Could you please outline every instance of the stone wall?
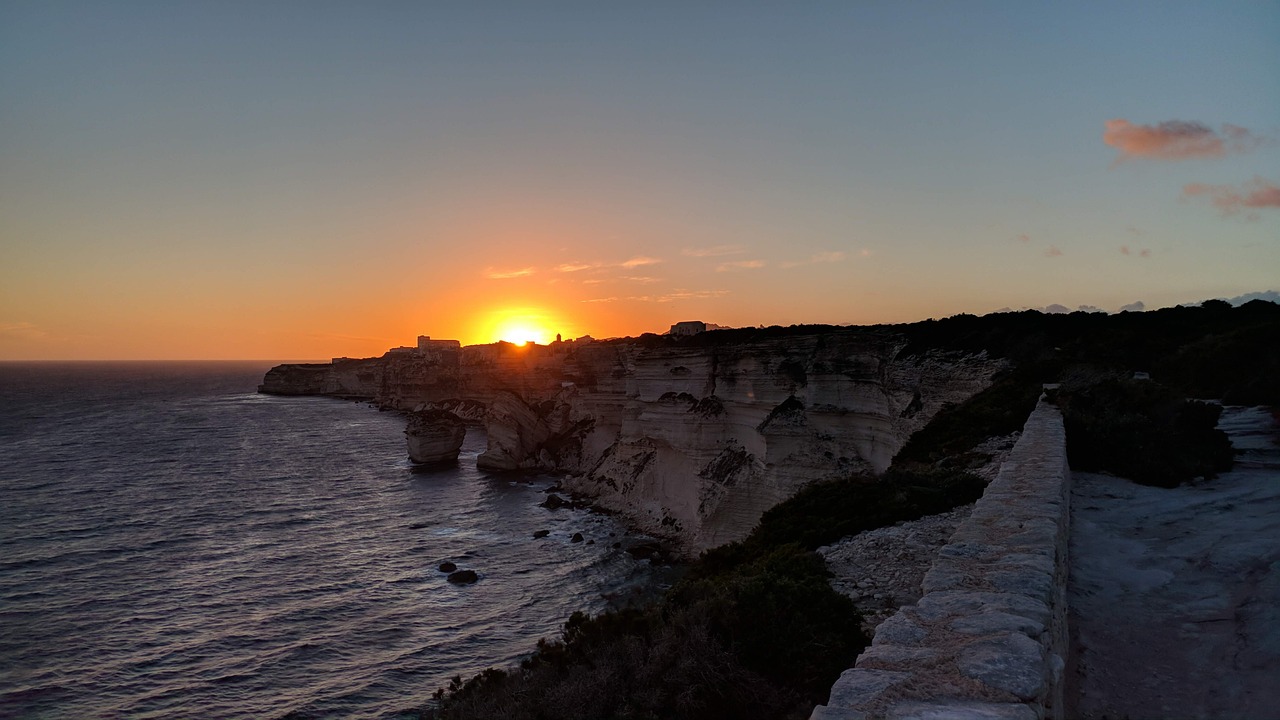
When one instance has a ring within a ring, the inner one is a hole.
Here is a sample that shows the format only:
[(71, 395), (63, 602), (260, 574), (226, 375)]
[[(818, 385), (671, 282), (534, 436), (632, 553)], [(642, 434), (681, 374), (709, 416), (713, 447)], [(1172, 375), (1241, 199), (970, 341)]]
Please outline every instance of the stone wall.
[(976, 718), (1035, 720), (1063, 717), (1063, 673), (1067, 651), (1066, 592), (1069, 492), (1064, 428), (1059, 410), (1042, 399), (1001, 471), (943, 549), (922, 583), (923, 597), (878, 626), (873, 643), (834, 684), (828, 704), (814, 709), (811, 720), (908, 720)]

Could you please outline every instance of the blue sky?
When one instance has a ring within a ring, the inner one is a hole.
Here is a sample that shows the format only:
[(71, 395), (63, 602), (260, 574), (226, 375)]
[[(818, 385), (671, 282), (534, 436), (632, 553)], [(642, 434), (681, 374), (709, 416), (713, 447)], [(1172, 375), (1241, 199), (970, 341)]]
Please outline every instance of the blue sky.
[[(1266, 194), (1280, 179), (1280, 6), (1274, 3), (670, 3), (321, 3), (9, 2), (0, 7), (0, 358), (117, 357), (319, 357), (372, 354), (422, 333), (481, 343), (507, 315), (576, 335), (637, 335), (692, 317), (728, 325), (889, 322), (1055, 304), (1113, 309), (1140, 299), (1151, 307), (1277, 288), (1280, 275), (1280, 212)], [(1218, 152), (1177, 152), (1175, 122), (1194, 124), (1191, 141), (1223, 140), (1234, 126), (1247, 134)], [(1140, 128), (1128, 151), (1102, 140), (1108, 119)]]

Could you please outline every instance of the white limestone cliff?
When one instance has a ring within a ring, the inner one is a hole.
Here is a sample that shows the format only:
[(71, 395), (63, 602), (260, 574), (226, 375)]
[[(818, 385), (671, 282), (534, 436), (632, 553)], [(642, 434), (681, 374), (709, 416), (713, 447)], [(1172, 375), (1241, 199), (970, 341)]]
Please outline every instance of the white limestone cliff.
[(829, 328), (810, 333), (707, 336), (685, 340), (647, 339), (521, 347), (503, 343), (468, 347), (444, 356), (389, 355), (371, 360), (337, 361), (326, 372), (323, 366), (283, 366), (269, 372), (262, 391), (370, 397), (386, 408), (448, 408), (472, 420), (482, 417), (490, 441), (477, 466), (489, 471), (540, 470), (563, 473), (568, 490), (592, 496), (600, 506), (625, 514), (638, 528), (675, 538), (690, 552), (745, 537), (765, 510), (792, 495), (806, 483), (851, 473), (884, 471), (909, 437), (948, 404), (958, 404), (985, 388), (1007, 363), (986, 356), (936, 352), (903, 356), (906, 341), (894, 334)]

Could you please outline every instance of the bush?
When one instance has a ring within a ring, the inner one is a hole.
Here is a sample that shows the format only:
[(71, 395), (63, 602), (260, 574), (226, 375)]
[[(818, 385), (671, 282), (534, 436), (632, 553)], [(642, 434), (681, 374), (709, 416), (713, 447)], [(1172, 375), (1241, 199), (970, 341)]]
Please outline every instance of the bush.
[(678, 584), (662, 602), (642, 610), (632, 609), (590, 617), (576, 612), (565, 625), (560, 642), (540, 642), (537, 653), (514, 672), (488, 671), (464, 683), (459, 679), (437, 695), (442, 707), (425, 716), (454, 719), (501, 718), (505, 720), (686, 719), (725, 720), (738, 719), (803, 718), (868, 642), (860, 628), (861, 618), (849, 599), (831, 590), (822, 559), (791, 545), (739, 566), (729, 573)]
[(1181, 394), (1155, 382), (1129, 380), (1113, 376), (1088, 383), (1072, 382), (1064, 384), (1054, 397), (1062, 410), (1067, 434), (1069, 462), (1075, 470), (1108, 471), (1146, 485), (1173, 487), (1200, 477), (1211, 477), (1232, 467), (1233, 453), (1227, 435), (1216, 428), (1221, 409), (1217, 406), (1185, 399)]

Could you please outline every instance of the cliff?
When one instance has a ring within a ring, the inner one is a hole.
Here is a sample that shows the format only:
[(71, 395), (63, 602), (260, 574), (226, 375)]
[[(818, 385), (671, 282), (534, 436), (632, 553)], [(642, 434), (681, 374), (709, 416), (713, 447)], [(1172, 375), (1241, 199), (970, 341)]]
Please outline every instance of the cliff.
[(700, 341), (657, 338), (546, 346), (482, 345), (450, 353), (392, 354), (369, 360), (339, 360), (328, 366), (281, 366), (267, 373), (261, 392), (366, 397), (386, 407), (407, 410), (440, 407), (474, 419), (480, 406), (490, 445), (477, 464), (489, 470), (537, 469), (565, 473), (565, 487), (591, 496), (602, 506), (625, 514), (640, 528), (680, 539), (691, 551), (743, 538), (764, 511), (810, 481), (858, 471), (882, 472), (907, 439), (948, 403), (959, 403), (986, 387), (1007, 364), (984, 355), (939, 352), (903, 356), (906, 341), (896, 334), (833, 328), (804, 334), (729, 334), (720, 342), (709, 332)]

